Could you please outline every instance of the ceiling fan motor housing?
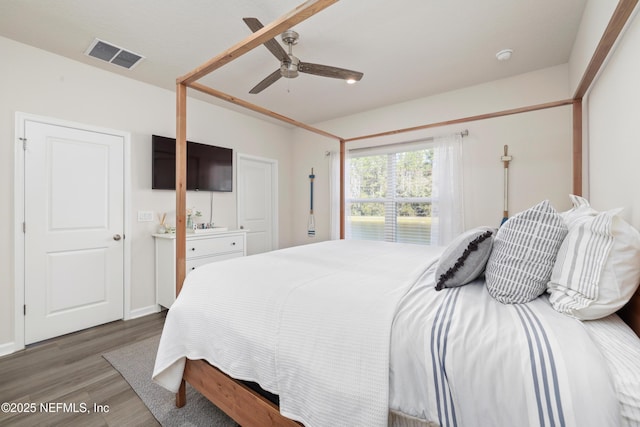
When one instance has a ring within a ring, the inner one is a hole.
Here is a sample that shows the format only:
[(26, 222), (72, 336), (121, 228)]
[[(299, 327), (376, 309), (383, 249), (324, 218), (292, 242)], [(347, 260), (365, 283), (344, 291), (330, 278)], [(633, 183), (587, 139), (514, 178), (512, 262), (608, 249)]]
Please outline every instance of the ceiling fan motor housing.
[(297, 77), (299, 73), (298, 70), (298, 66), (299, 62), (298, 58), (290, 54), (289, 57), (290, 61), (281, 63), (280, 72), (282, 77), (289, 78), (293, 78)]

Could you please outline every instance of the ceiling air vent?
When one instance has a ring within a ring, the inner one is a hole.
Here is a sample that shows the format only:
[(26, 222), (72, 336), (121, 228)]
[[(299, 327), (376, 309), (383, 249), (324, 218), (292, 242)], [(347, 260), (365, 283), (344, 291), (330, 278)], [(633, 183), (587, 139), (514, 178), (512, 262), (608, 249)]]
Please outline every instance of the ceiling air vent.
[(144, 57), (135, 53), (131, 52), (107, 42), (95, 38), (94, 40), (85, 52), (86, 55), (123, 67), (129, 69), (134, 68)]

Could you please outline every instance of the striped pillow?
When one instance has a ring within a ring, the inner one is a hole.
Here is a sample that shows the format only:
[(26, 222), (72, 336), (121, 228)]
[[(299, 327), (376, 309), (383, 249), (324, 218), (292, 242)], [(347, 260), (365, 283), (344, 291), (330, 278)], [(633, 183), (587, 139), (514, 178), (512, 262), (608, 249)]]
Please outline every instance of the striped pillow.
[(556, 210), (545, 200), (537, 205), (514, 216), (505, 222), (498, 231), (495, 238), (492, 252), (488, 261), (485, 274), (487, 288), (490, 294), (498, 301), (504, 303), (524, 303), (532, 300), (544, 293), (551, 275), (557, 254), (561, 244), (567, 233), (567, 226)]
[(608, 315), (618, 310), (631, 298), (640, 280), (640, 234), (619, 216), (621, 209), (613, 210), (599, 213), (591, 208), (586, 200), (577, 196), (572, 196), (574, 208), (564, 214), (569, 227), (569, 232), (560, 249), (547, 290), (550, 294), (550, 303), (558, 311), (583, 320), (597, 319)]

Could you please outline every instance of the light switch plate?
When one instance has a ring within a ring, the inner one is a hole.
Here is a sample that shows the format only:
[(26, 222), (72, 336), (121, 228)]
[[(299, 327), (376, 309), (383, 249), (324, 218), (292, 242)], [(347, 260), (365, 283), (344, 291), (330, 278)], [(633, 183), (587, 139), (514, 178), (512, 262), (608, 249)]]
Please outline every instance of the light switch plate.
[(154, 215), (153, 211), (138, 211), (138, 222), (152, 222), (153, 220), (153, 215)]

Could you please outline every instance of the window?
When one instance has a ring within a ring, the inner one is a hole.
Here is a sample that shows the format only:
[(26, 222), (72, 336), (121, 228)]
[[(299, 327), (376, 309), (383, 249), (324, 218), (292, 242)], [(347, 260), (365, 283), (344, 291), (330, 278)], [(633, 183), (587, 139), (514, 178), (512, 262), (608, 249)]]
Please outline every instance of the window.
[[(462, 215), (461, 189), (457, 181), (454, 190), (456, 200), (452, 211), (449, 201), (444, 205), (440, 201), (448, 199), (453, 182), (459, 168), (459, 157), (449, 155), (449, 145), (429, 144), (424, 143), (417, 145), (397, 145), (384, 148), (358, 149), (350, 151), (347, 166), (348, 172), (345, 217), (347, 239), (374, 240), (432, 245), (445, 243), (462, 230), (461, 219)], [(453, 225), (454, 230), (442, 236), (441, 224), (451, 225), (450, 215), (461, 218)], [(442, 168), (446, 168), (450, 173), (442, 174)], [(437, 182), (440, 175), (448, 177)], [(447, 221), (440, 221), (446, 215)]]
[(433, 148), (399, 152), (385, 154), (352, 156), (349, 161), (350, 191), (351, 197), (347, 199), (347, 238), (352, 239), (381, 240), (396, 242), (430, 244), (431, 240), (432, 166)]

